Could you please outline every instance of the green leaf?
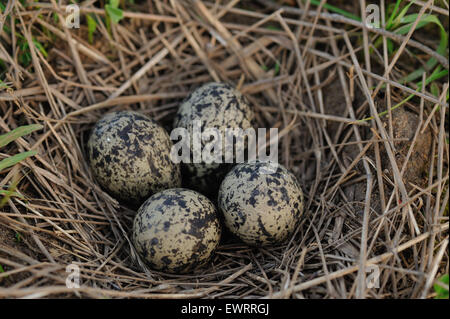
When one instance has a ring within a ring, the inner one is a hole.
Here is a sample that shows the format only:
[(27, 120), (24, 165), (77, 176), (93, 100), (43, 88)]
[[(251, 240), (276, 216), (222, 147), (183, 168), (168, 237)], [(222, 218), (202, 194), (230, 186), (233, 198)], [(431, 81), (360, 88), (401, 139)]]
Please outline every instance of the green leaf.
[(0, 194), (1, 196), (12, 197), (18, 197), (22, 199), (24, 199), (24, 196), (17, 192), (9, 190), (0, 190)]
[[(361, 21), (362, 20), (360, 17), (353, 14), (344, 10), (329, 4), (325, 3), (322, 7), (332, 12), (334, 12), (346, 17), (357, 21)], [(319, 6), (321, 1), (319, 0), (310, 0), (310, 3), (314, 5)], [(306, 0), (302, 1), (305, 2), (306, 2)]]
[(274, 68), (274, 76), (277, 76), (279, 74), (280, 70), (280, 65), (277, 61)]
[[(439, 27), (440, 31), (440, 41), (436, 52), (444, 56), (446, 55), (448, 44), (448, 36), (447, 32), (437, 17), (433, 15), (426, 15), (428, 16), (423, 16), (417, 26), (419, 28), (424, 26), (430, 23), (434, 23)], [(423, 73), (432, 69), (439, 63), (435, 58), (431, 58), (425, 63), (426, 67), (421, 67), (405, 77), (399, 80), (400, 83), (407, 83), (415, 80), (422, 76)], [(412, 14), (404, 17), (401, 21), (408, 24), (397, 29), (394, 33), (402, 34), (406, 34), (409, 30), (414, 22), (417, 18), (418, 14)]]
[(27, 66), (30, 64), (31, 60), (31, 55), (29, 50), (28, 43), (23, 39), (19, 37), (18, 45), (21, 52), (19, 54), (19, 61), (23, 66)]
[(439, 88), (437, 84), (435, 83), (437, 82), (433, 82), (432, 84), (431, 82), (431, 86), (430, 88), (432, 95), (437, 96), (435, 97), (439, 97)]
[(115, 8), (118, 8), (120, 3), (120, 0), (109, 0), (109, 5)]
[(3, 29), (6, 33), (11, 34), (11, 31), (10, 27), (5, 24), (3, 25)]
[(88, 30), (88, 37), (89, 43), (93, 44), (93, 35), (96, 30), (97, 23), (94, 18), (90, 15), (89, 14), (85, 17), (87, 18)]
[(43, 128), (44, 127), (40, 124), (30, 124), (32, 125), (27, 125), (18, 127), (15, 129), (5, 134), (1, 135), (0, 136), (0, 147), (3, 147), (7, 145), (11, 142), (22, 136), (27, 135), (37, 130), (39, 130)]
[[(391, 40), (387, 38), (386, 40), (387, 46), (388, 51), (389, 55), (393, 52), (393, 44)], [(382, 37), (378, 37), (375, 41), (373, 46), (376, 48), (378, 48), (382, 45), (383, 41), (383, 39)], [(373, 48), (369, 48), (371, 54), (372, 54), (374, 49)]]
[[(387, 48), (389, 56), (394, 51), (394, 47), (393, 43), (390, 39), (386, 39)], [(375, 41), (374, 46), (376, 48), (378, 48), (382, 43), (384, 38), (380, 37)], [(370, 53), (374, 52), (373, 51), (373, 48), (370, 48)]]
[[(435, 299), (449, 299), (449, 291), (446, 289), (437, 284), (434, 284), (434, 289), (437, 295), (436, 294)], [(449, 274), (446, 274), (440, 277), (438, 281), (442, 282), (444, 284), (449, 285)]]
[(0, 79), (0, 89), (2, 89), (6, 88), (7, 89), (11, 87)]
[[(2, 265), (0, 263), (0, 273), (5, 273), (5, 271)], [(9, 278), (8, 277), (8, 276), (4, 276), (4, 278)], [(3, 278), (0, 278), (0, 283), (1, 281)]]
[[(431, 75), (430, 77), (425, 80), (425, 84), (427, 85), (432, 82), (446, 76), (448, 76), (448, 70), (444, 70), (440, 71), (441, 68), (439, 67), (435, 69), (435, 70)], [(416, 87), (421, 87), (422, 83), (422, 81), (421, 81), (416, 84), (418, 86)]]
[[(448, 70), (439, 71), (440, 69), (439, 67), (435, 69), (435, 70), (430, 77), (428, 77), (425, 81), (425, 86), (426, 86), (436, 80), (448, 75)], [(414, 94), (410, 94), (410, 95), (400, 102), (391, 108), (391, 110), (393, 110), (401, 106), (411, 99), (416, 95)], [(422, 85), (422, 81), (416, 83), (417, 89), (414, 91), (418, 92), (421, 89)], [(388, 110), (386, 110), (377, 114), (381, 117), (387, 114), (388, 114)], [(372, 116), (361, 120), (359, 121), (366, 121), (371, 120), (374, 118)], [(386, 85), (381, 86), (384, 88), (385, 86)]]
[(31, 150), (33, 151), (29, 151), (17, 154), (8, 158), (6, 158), (0, 161), (0, 172), (5, 169), (9, 167), (13, 166), (18, 163), (22, 161), (31, 156), (32, 156), (36, 155), (37, 151), (35, 150)]
[(45, 58), (47, 58), (48, 54), (44, 47), (43, 48), (42, 44), (37, 41), (38, 40), (33, 39), (33, 42), (38, 50), (43, 54)]
[(105, 9), (108, 15), (113, 22), (114, 23), (118, 23), (123, 17), (123, 11), (120, 9), (111, 5), (105, 5)]
[[(411, 14), (402, 18), (401, 23), (406, 24), (408, 24), (404, 26), (399, 28), (398, 29), (394, 31), (399, 34), (404, 34), (408, 33), (410, 28), (411, 28), (413, 23), (417, 20), (418, 16), (418, 14)], [(445, 31), (445, 29), (438, 18), (434, 15), (426, 15), (421, 17), (417, 26), (416, 29), (418, 29), (428, 24), (429, 23), (434, 23), (440, 27), (440, 29)]]
[(408, 10), (411, 6), (411, 5), (415, 3), (416, 0), (412, 0), (414, 1), (409, 2), (401, 11), (398, 16), (396, 16), (393, 22), (393, 25), (396, 26), (400, 24), (401, 22), (401, 21), (406, 14)]
[(267, 29), (277, 31), (281, 31), (282, 29), (276, 26), (270, 25), (265, 28)]
[(8, 202), (11, 197), (18, 197), (22, 199), (26, 199), (22, 195), (16, 192), (15, 191), (19, 182), (19, 179), (14, 179), (8, 188), (8, 190), (0, 190), (0, 194), (4, 195), (3, 196), (3, 197), (0, 201), (0, 208), (1, 208)]
[(392, 41), (393, 40), (387, 39), (387, 44), (388, 54), (392, 54), (394, 51), (394, 45)]
[(386, 29), (389, 30), (391, 29), (393, 21), (396, 15), (400, 5), (401, 1), (402, 0), (397, 0), (397, 3), (396, 1), (395, 6), (391, 14), (386, 23)]

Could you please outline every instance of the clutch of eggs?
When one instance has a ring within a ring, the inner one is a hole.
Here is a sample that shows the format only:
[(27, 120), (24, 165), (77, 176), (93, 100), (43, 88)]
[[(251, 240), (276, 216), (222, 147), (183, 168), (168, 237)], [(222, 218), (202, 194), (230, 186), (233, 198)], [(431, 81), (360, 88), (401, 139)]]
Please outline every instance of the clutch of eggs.
[[(221, 233), (219, 213), (222, 215), (225, 225), (233, 234), (249, 245), (257, 246), (274, 245), (282, 243), (293, 234), (303, 213), (303, 193), (295, 176), (280, 164), (255, 161), (238, 164), (233, 167), (229, 164), (186, 163), (181, 166), (172, 161), (170, 155), (173, 144), (165, 130), (153, 119), (132, 111), (109, 112), (96, 123), (87, 145), (90, 167), (94, 177), (102, 187), (115, 198), (139, 208), (133, 223), (132, 240), (140, 256), (154, 269), (171, 273), (183, 273), (190, 272), (208, 261), (219, 244)], [(252, 127), (254, 113), (240, 93), (227, 84), (219, 83), (209, 83), (192, 92), (181, 105), (174, 119), (174, 127), (186, 128), (192, 137), (194, 121), (201, 120), (201, 131), (210, 128), (217, 128), (224, 136), (226, 128), (239, 128), (244, 130)], [(219, 212), (210, 199), (217, 200)]]

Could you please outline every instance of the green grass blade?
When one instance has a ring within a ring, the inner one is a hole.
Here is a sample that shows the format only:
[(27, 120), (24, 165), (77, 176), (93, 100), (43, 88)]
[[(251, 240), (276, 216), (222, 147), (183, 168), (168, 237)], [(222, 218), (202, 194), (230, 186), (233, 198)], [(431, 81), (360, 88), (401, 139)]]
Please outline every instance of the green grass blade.
[(25, 199), (24, 196), (16, 192), (17, 187), (20, 180), (21, 179), (18, 179), (14, 178), (12, 182), (9, 186), (7, 190), (0, 190), (0, 195), (2, 195), (3, 196), (0, 201), (0, 208), (1, 208), (8, 202), (11, 197), (18, 197), (22, 199)]
[[(429, 84), (438, 79), (448, 75), (448, 70), (445, 70), (438, 72), (435, 71), (431, 76), (425, 80), (425, 86)], [(415, 96), (415, 94), (410, 94), (409, 96), (397, 104), (392, 107), (391, 106), (391, 111), (396, 109), (404, 104)], [(371, 116), (360, 120), (359, 121), (363, 122), (371, 120), (375, 117)], [(422, 86), (422, 81), (421, 81), (416, 84), (417, 88), (415, 91), (418, 92), (419, 90)], [(388, 110), (386, 110), (377, 114), (381, 117), (387, 114), (388, 114)], [(385, 87), (385, 85), (382, 86)]]
[[(0, 190), (0, 194), (1, 196), (12, 197), (18, 197), (22, 199), (24, 199), (24, 196), (17, 192), (9, 190)], [(1, 208), (1, 204), (0, 206)]]
[[(449, 291), (446, 289), (437, 284), (434, 284), (434, 289), (437, 295), (436, 294), (435, 299), (448, 299), (449, 297)], [(449, 285), (449, 274), (445, 274), (438, 280), (444, 284)]]
[[(389, 55), (393, 53), (394, 47), (393, 43), (389, 38), (385, 40), (387, 41), (386, 42)], [(384, 38), (380, 37), (375, 40), (374, 47), (377, 48), (382, 44)], [(369, 48), (371, 54), (372, 54), (374, 49), (373, 48)]]
[[(337, 13), (348, 18), (358, 21), (362, 21), (360, 17), (353, 14), (344, 10), (329, 4), (325, 3), (322, 7), (332, 12)], [(310, 0), (310, 3), (314, 5), (319, 6), (321, 1), (315, 0)]]
[[(7, 89), (11, 87), (9, 85), (5, 83), (0, 79), (0, 89)], [(0, 61), (1, 63), (1, 59)]]
[[(438, 18), (433, 15), (429, 15), (421, 18), (417, 28), (422, 27), (430, 23), (436, 24), (440, 29), (440, 42), (436, 51), (445, 57), (448, 45), (448, 35), (445, 29)], [(426, 68), (421, 67), (405, 77), (399, 80), (400, 83), (407, 83), (415, 80), (421, 77), (425, 71), (433, 69), (439, 62), (434, 58), (430, 58), (426, 63)], [(412, 14), (405, 17), (402, 21), (408, 24), (399, 28), (395, 32), (399, 34), (406, 34), (414, 22), (418, 15), (416, 14)]]
[(16, 242), (21, 242), (22, 240), (22, 236), (19, 232), (15, 232), (15, 238)]
[(5, 134), (1, 135), (0, 136), (0, 147), (3, 147), (7, 145), (11, 142), (25, 135), (27, 135), (37, 130), (39, 130), (43, 128), (44, 127), (40, 124), (33, 124), (29, 125), (21, 126)]
[(386, 23), (386, 29), (389, 30), (392, 28), (393, 21), (398, 11), (401, 1), (402, 0), (397, 0), (397, 1), (393, 10), (387, 22)]
[(109, 0), (109, 2), (110, 6), (114, 8), (118, 8), (120, 3), (120, 0)]
[(3, 196), (0, 201), (0, 208), (2, 208), (8, 201), (11, 197), (17, 197), (21, 199), (25, 199), (25, 197), (17, 192), (13, 191), (16, 189), (17, 185), (17, 182), (16, 184), (9, 186), (11, 187), (7, 190), (0, 190), (0, 195)]
[(437, 82), (432, 82), (430, 88), (431, 94), (437, 97), (439, 97), (439, 88), (437, 84), (435, 83)]
[(29, 151), (17, 154), (8, 158), (6, 158), (0, 161), (0, 172), (5, 169), (9, 167), (13, 166), (18, 163), (22, 161), (31, 156), (32, 156), (36, 155), (37, 151), (33, 150), (31, 151)]
[(45, 58), (49, 57), (48, 56), (48, 54), (44, 47), (43, 48), (42, 44), (37, 41), (38, 40), (33, 39), (33, 42), (37, 49), (42, 53)]
[[(427, 85), (432, 82), (446, 76), (448, 76), (448, 70), (440, 70), (441, 68), (439, 67), (438, 69), (437, 67), (430, 77), (425, 80), (425, 85)], [(421, 81), (416, 84), (418, 88), (422, 86), (422, 81)]]
[[(1, 264), (0, 265), (0, 273), (5, 273), (6, 272)], [(0, 278), (0, 282), (1, 282), (3, 278), (8, 278), (8, 276), (5, 276)]]
[(280, 65), (278, 61), (277, 61), (274, 68), (274, 76), (277, 76), (279, 74), (280, 70)]
[(113, 23), (119, 23), (122, 18), (123, 20), (123, 12), (119, 7), (120, 1), (118, 0), (109, 0), (109, 4), (105, 5), (105, 10), (108, 15)]
[(93, 35), (96, 30), (97, 24), (97, 23), (93, 17), (89, 14), (87, 16), (86, 14), (88, 29), (88, 39), (90, 44), (94, 43), (93, 42)]
[(109, 5), (105, 5), (105, 9), (111, 19), (112, 22), (118, 24), (123, 17), (123, 12), (121, 9), (115, 8)]
[(282, 29), (276, 26), (270, 25), (265, 28), (267, 29), (277, 31), (281, 31)]
[(414, 1), (409, 2), (400, 12), (395, 18), (393, 22), (393, 25), (396, 26), (400, 24), (403, 18), (406, 14), (408, 10), (411, 6), (411, 5), (415, 3), (416, 0), (412, 0)]

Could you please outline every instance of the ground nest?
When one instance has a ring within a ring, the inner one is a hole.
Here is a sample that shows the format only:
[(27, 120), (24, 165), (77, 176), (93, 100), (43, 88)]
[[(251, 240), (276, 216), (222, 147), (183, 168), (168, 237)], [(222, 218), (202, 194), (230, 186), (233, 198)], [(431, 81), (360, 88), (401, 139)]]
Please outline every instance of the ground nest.
[[(195, 298), (427, 298), (436, 296), (433, 287), (442, 275), (448, 273), (448, 123), (446, 119), (448, 83), (446, 78), (418, 87), (413, 84), (430, 76), (426, 71), (416, 81), (404, 82), (399, 80), (423, 65), (424, 59), (435, 58), (443, 70), (448, 70), (448, 60), (433, 49), (437, 46), (422, 30), (402, 35), (379, 28), (369, 29), (359, 22), (303, 1), (136, 1), (122, 5), (123, 18), (116, 22), (103, 9), (104, 1), (91, 1), (81, 7), (80, 28), (66, 28), (62, 23), (67, 15), (65, 6), (53, 1), (24, 6), (18, 1), (8, 1), (1, 14), (0, 29), (15, 20), (14, 33), (2, 32), (0, 38), (0, 59), (4, 70), (0, 88), (0, 134), (28, 124), (42, 124), (42, 129), (18, 138), (0, 149), (0, 161), (25, 151), (36, 150), (37, 154), (0, 171), (1, 190), (15, 189), (15, 193), (0, 203), (0, 297)], [(211, 261), (193, 273), (182, 275), (170, 275), (149, 269), (138, 257), (130, 241), (131, 226), (135, 211), (117, 202), (95, 183), (87, 164), (86, 145), (92, 125), (106, 112), (117, 110), (134, 110), (153, 117), (170, 132), (173, 117), (182, 100), (197, 87), (212, 81), (226, 82), (239, 89), (256, 112), (256, 127), (279, 128), (279, 161), (296, 175), (305, 193), (305, 209), (301, 224), (285, 244), (274, 247), (252, 248), (225, 234)], [(430, 13), (449, 19), (447, 15), (429, 1), (411, 6), (419, 16)], [(80, 288), (74, 288), (66, 283), (74, 264), (80, 271)], [(398, 49), (389, 55), (377, 39), (394, 43)], [(360, 8), (347, 8), (343, 1), (329, 1), (360, 16)], [(96, 32), (89, 29), (87, 19), (96, 19)]]

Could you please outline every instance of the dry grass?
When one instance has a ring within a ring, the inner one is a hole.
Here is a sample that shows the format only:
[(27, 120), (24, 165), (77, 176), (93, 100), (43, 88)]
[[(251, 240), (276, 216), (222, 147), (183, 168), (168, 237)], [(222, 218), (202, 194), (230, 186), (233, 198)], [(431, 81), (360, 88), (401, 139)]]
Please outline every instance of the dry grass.
[[(314, 7), (301, 1), (284, 1), (295, 6), (282, 6), (270, 1), (257, 1), (258, 5), (237, 1), (195, 1), (155, 0), (136, 4), (140, 12), (125, 11), (124, 19), (109, 30), (103, 23), (98, 24), (92, 45), (87, 40), (87, 28), (82, 18), (81, 29), (68, 29), (53, 19), (54, 12), (62, 22), (65, 11), (54, 0), (25, 8), (17, 1), (7, 1), (6, 12), (19, 20), (15, 27), (33, 49), (32, 37), (43, 43), (52, 43), (47, 59), (39, 50), (31, 50), (31, 66), (20, 66), (16, 34), (1, 33), (0, 56), (7, 68), (5, 82), (11, 88), (0, 91), (0, 128), (5, 133), (23, 124), (42, 123), (44, 129), (18, 140), (0, 151), (0, 160), (21, 151), (38, 150), (38, 155), (2, 172), (0, 182), (2, 188), (16, 181), (25, 199), (14, 197), (0, 210), (0, 274), (0, 297), (226, 298), (433, 298), (432, 286), (438, 276), (448, 272), (448, 168), (449, 163), (447, 105), (448, 82), (436, 82), (442, 95), (435, 97), (424, 86), (418, 91), (396, 81), (432, 55), (448, 70), (448, 60), (412, 34), (417, 24), (404, 37), (382, 29), (368, 29), (361, 23), (328, 13), (322, 6)], [(197, 86), (212, 80), (233, 83), (247, 97), (256, 110), (258, 127), (278, 127), (280, 131), (280, 161), (294, 172), (303, 185), (307, 203), (303, 221), (292, 238), (284, 246), (253, 249), (229, 238), (224, 239), (212, 261), (192, 275), (168, 275), (148, 269), (137, 259), (129, 240), (130, 226), (134, 213), (111, 198), (95, 184), (86, 163), (85, 144), (91, 127), (105, 112), (120, 109), (135, 109), (152, 116), (170, 129), (171, 119), (181, 100)], [(75, 290), (66, 287), (66, 266), (71, 262), (80, 266), (82, 287)], [(419, 17), (431, 11), (443, 17), (447, 14), (427, 1), (416, 6)], [(368, 288), (365, 283), (375, 264), (380, 269), (379, 288)], [(401, 108), (383, 116), (377, 114), (412, 94), (417, 95)], [(412, 128), (395, 120), (405, 109), (418, 123)], [(81, 11), (99, 17), (105, 14), (87, 0)], [(399, 42), (399, 49), (392, 57), (387, 57), (386, 38)], [(375, 39), (382, 36), (384, 47), (371, 53)], [(423, 166), (416, 168), (417, 158), (424, 157)], [(0, 24), (12, 25), (2, 14)]]

